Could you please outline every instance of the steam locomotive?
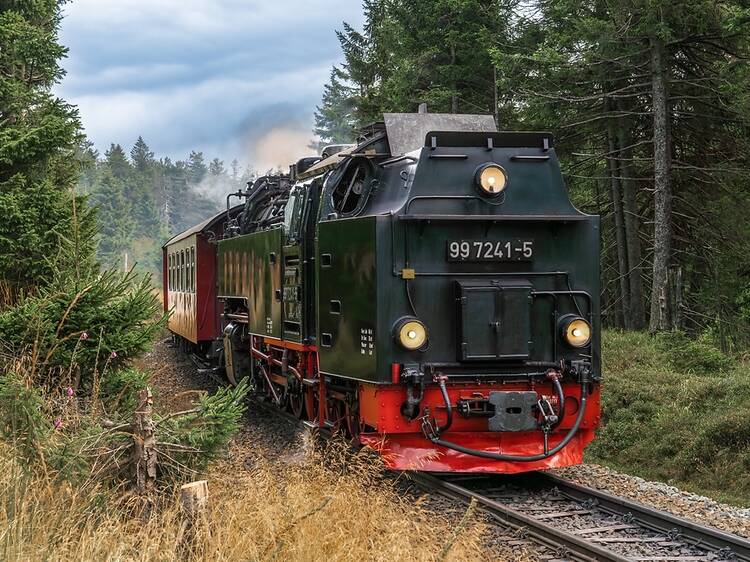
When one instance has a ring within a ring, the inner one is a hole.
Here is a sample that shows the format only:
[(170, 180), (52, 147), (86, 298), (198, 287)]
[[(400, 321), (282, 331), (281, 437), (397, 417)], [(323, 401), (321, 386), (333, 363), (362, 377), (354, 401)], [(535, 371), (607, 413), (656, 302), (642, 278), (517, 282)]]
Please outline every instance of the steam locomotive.
[(498, 132), (490, 115), (384, 114), (384, 121), (365, 128), (357, 144), (327, 147), (321, 156), (301, 159), (284, 175), (262, 176), (227, 198), (227, 210), (172, 238), (163, 247), (165, 309), (172, 312), (168, 328), (189, 351), (233, 384), (249, 376), (257, 393), (314, 427), (341, 432), (377, 451), (392, 470), (512, 473), (578, 464), (600, 421), (599, 218), (578, 212), (568, 198), (550, 133)]

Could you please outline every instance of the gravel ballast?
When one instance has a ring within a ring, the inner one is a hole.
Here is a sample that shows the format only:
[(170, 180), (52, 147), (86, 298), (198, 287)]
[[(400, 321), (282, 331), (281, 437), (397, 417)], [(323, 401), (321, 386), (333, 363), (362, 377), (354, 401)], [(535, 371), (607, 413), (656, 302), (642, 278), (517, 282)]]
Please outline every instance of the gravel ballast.
[(642, 478), (621, 473), (603, 466), (592, 464), (585, 464), (580, 466), (558, 469), (555, 473), (584, 485), (630, 499), (696, 522), (742, 536), (750, 538), (750, 509), (736, 507), (718, 502), (710, 498), (690, 493), (664, 483), (647, 481)]

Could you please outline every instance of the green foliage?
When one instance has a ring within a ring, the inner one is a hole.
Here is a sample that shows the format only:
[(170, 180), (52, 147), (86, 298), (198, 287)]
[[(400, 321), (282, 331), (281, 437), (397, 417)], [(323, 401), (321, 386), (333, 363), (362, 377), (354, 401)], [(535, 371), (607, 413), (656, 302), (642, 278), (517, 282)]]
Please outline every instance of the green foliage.
[(101, 238), (98, 248), (98, 255), (101, 261), (107, 266), (116, 266), (122, 263), (124, 252), (129, 249), (136, 226), (133, 216), (131, 201), (127, 196), (123, 182), (108, 168), (103, 168), (98, 176), (96, 189), (90, 197), (91, 204), (96, 208), (99, 225), (99, 233)]
[(357, 123), (356, 119), (352, 88), (346, 85), (347, 77), (339, 67), (333, 67), (329, 82), (325, 85), (321, 105), (316, 107), (315, 120), (315, 133), (323, 140), (323, 144), (328, 143), (351, 143), (356, 137)]
[(0, 226), (0, 278), (15, 291), (31, 290), (50, 275), (53, 262), (57, 254), (60, 237), (65, 237), (76, 222), (80, 228), (92, 231), (94, 222), (93, 214), (87, 211), (80, 197), (73, 206), (72, 188), (76, 184), (79, 164), (80, 126), (75, 109), (52, 95), (50, 89), (64, 74), (58, 63), (67, 51), (57, 41), (61, 1), (45, 0), (31, 3), (14, 2), (0, 6), (0, 142), (0, 207), (4, 211)]
[(168, 460), (163, 461), (163, 469), (170, 473), (179, 473), (187, 469), (200, 472), (211, 460), (223, 454), (230, 440), (239, 428), (239, 423), (246, 407), (246, 397), (249, 389), (247, 379), (243, 379), (236, 387), (222, 387), (215, 394), (202, 396), (197, 408), (178, 416), (165, 418), (157, 423), (157, 439), (160, 444), (159, 449), (168, 453)]
[(726, 372), (734, 366), (734, 362), (732, 358), (720, 350), (715, 344), (711, 332), (705, 332), (695, 340), (684, 333), (675, 331), (660, 334), (658, 340), (665, 355), (670, 361), (675, 371), (691, 374), (701, 374), (708, 373), (713, 374)]
[(208, 169), (205, 163), (203, 152), (191, 151), (191, 152), (188, 158), (187, 167), (188, 177), (192, 184), (199, 184), (205, 177), (208, 171)]
[(152, 289), (149, 276), (138, 278), (132, 270), (124, 274), (113, 270), (98, 273), (93, 269), (76, 270), (76, 264), (68, 262), (56, 269), (50, 282), (36, 294), (21, 301), (18, 305), (0, 313), (0, 339), (8, 350), (17, 355), (31, 353), (34, 364), (34, 375), (38, 383), (57, 385), (67, 384), (77, 388), (90, 389), (96, 376), (125, 364), (148, 348), (164, 323), (159, 302)]
[[(734, 364), (730, 359), (725, 363), (715, 361), (715, 347), (710, 354), (711, 360), (720, 370), (710, 370), (706, 361), (693, 374), (677, 369), (665, 352), (667, 339), (638, 332), (634, 333), (607, 331), (603, 339), (604, 380), (602, 428), (587, 452), (589, 461), (599, 462), (648, 478), (674, 483), (701, 493), (707, 493), (735, 502), (750, 504), (750, 398), (750, 381), (746, 375), (747, 366)], [(700, 353), (705, 353), (706, 342), (690, 342), (681, 336), (671, 336), (683, 350), (701, 349)]]
[(50, 435), (53, 427), (50, 418), (44, 414), (48, 412), (46, 402), (40, 392), (35, 388), (24, 382), (16, 373), (10, 371), (0, 375), (0, 435), (7, 442), (13, 444), (19, 453), (28, 462), (37, 462), (43, 457), (43, 446)]
[(89, 202), (97, 210), (100, 227), (99, 243), (97, 256), (104, 267), (121, 268), (126, 263), (130, 266), (134, 264), (138, 271), (151, 273), (158, 278), (162, 276), (161, 259), (161, 246), (170, 237), (206, 219), (220, 210), (220, 202), (227, 193), (243, 187), (248, 178), (239, 177), (239, 162), (234, 163), (235, 178), (227, 175), (223, 162), (215, 157), (207, 167), (200, 152), (192, 152), (188, 160), (173, 162), (168, 158), (158, 160), (143, 138), (139, 136), (131, 150), (129, 158), (122, 146), (113, 143), (101, 159), (90, 147), (84, 154), (88, 167), (84, 170), (79, 185), (81, 190), (89, 195)]
[(372, 122), (381, 121), (383, 112), (416, 110), (419, 103), (426, 102), (430, 112), (495, 113), (495, 80), (490, 51), (507, 37), (506, 22), (511, 12), (508, 6), (496, 0), (439, 0), (431, 2), (416, 3), (405, 0), (363, 0), (365, 23), (362, 33), (345, 23), (342, 30), (337, 33), (344, 57), (343, 65), (332, 69), (330, 81), (325, 87), (321, 105), (317, 108), (315, 132), (326, 142), (351, 142), (357, 129)]
[(137, 393), (146, 388), (151, 377), (149, 372), (139, 369), (130, 367), (130, 368), (115, 369), (107, 373), (100, 384), (100, 393), (99, 397), (106, 412), (109, 416), (116, 419), (123, 416), (130, 416), (138, 404)]

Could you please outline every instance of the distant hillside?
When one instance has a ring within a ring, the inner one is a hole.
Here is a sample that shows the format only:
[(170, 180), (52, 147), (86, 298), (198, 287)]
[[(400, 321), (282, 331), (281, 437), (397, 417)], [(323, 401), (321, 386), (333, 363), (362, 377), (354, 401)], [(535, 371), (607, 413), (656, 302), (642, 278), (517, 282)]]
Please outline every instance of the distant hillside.
[(89, 146), (84, 157), (89, 164), (79, 183), (81, 192), (89, 196), (89, 203), (97, 209), (101, 229), (98, 257), (104, 267), (136, 267), (160, 275), (160, 246), (169, 237), (186, 229), (221, 210), (226, 193), (243, 187), (254, 176), (251, 169), (240, 170), (237, 160), (233, 161), (229, 171), (217, 157), (207, 163), (202, 152), (192, 151), (185, 160), (172, 161), (169, 157), (157, 158), (140, 136), (128, 154), (120, 144), (112, 144), (103, 156)]

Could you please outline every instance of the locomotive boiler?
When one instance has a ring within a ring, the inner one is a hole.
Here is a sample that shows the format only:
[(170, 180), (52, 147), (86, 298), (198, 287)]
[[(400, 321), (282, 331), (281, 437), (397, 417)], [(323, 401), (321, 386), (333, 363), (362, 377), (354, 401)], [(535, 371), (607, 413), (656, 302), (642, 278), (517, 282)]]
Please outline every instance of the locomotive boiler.
[(249, 376), (257, 393), (313, 426), (341, 432), (380, 453), (389, 467), (399, 470), (514, 473), (579, 463), (600, 419), (599, 218), (577, 211), (567, 195), (550, 133), (498, 132), (490, 115), (384, 114), (384, 121), (366, 128), (356, 145), (329, 147), (322, 156), (302, 159), (285, 175), (260, 177), (235, 195), (241, 203), (165, 243), (165, 307), (172, 310), (170, 330), (232, 383)]

